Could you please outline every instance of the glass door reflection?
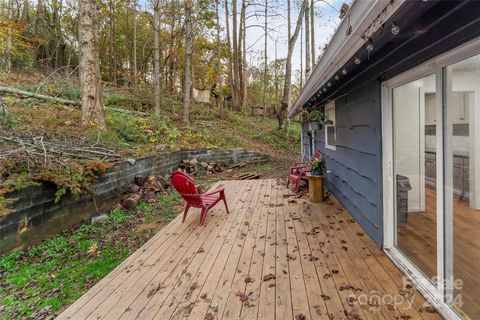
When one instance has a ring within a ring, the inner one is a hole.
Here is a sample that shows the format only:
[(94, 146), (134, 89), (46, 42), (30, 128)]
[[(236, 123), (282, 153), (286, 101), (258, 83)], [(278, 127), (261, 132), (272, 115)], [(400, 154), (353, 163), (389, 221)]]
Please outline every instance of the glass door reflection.
[(394, 197), (396, 213), (396, 247), (431, 280), (437, 275), (436, 198), (436, 114), (436, 78), (434, 74), (405, 84), (393, 89), (392, 95), (393, 99), (394, 173)]

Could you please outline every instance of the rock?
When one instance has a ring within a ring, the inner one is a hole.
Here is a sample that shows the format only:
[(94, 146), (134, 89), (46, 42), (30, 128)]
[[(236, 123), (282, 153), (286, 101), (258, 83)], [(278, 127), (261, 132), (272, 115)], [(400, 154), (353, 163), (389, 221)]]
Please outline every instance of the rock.
[(129, 193), (138, 193), (140, 189), (140, 187), (136, 184), (130, 184), (127, 188), (126, 192)]
[(140, 199), (141, 198), (139, 194), (128, 194), (124, 199), (121, 204), (122, 204), (122, 207), (128, 210), (133, 210), (137, 205)]
[(104, 214), (100, 214), (102, 215), (94, 216), (91, 218), (91, 224), (97, 224), (102, 222), (108, 219), (108, 216)]
[(163, 151), (168, 147), (164, 144), (158, 144), (156, 147), (156, 151), (159, 152)]

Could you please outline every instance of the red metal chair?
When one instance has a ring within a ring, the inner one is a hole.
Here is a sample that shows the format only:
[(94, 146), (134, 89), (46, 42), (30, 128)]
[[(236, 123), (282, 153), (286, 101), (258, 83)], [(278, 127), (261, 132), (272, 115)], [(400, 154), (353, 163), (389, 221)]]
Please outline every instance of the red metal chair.
[(308, 164), (302, 163), (294, 163), (296, 164), (292, 167), (291, 167), (289, 176), (287, 180), (287, 189), (289, 186), (290, 182), (293, 184), (295, 192), (299, 191), (300, 184), (302, 180), (307, 181), (308, 181), (307, 173), (310, 172), (310, 167)]
[(172, 185), (180, 195), (184, 198), (187, 203), (184, 211), (182, 223), (184, 222), (190, 207), (201, 208), (200, 226), (204, 224), (206, 218), (207, 212), (221, 200), (224, 202), (227, 213), (229, 213), (225, 195), (224, 188), (219, 188), (210, 192), (203, 193), (200, 187), (194, 183), (194, 180), (186, 174), (180, 171), (176, 171), (171, 175), (170, 180)]

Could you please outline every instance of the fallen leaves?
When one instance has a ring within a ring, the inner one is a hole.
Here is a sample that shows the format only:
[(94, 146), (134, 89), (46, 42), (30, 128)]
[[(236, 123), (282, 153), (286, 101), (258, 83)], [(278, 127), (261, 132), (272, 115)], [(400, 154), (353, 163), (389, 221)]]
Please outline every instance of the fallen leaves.
[(203, 319), (208, 320), (214, 320), (214, 315), (210, 312), (208, 312), (205, 316), (205, 318)]
[(346, 299), (348, 305), (353, 306), (354, 306), (356, 301), (357, 301), (357, 298), (354, 296), (348, 296)]
[(307, 318), (304, 314), (300, 313), (301, 314), (297, 314), (295, 317), (295, 320), (306, 320)]
[(90, 246), (87, 252), (87, 255), (91, 256), (97, 252), (98, 248), (98, 244), (96, 243), (95, 243), (91, 246)]
[(236, 297), (239, 297), (239, 299), (243, 304), (243, 305), (247, 307), (251, 307), (254, 305), (249, 301), (253, 301), (257, 300), (256, 294), (253, 292), (251, 292), (247, 295), (240, 291), (238, 291), (234, 293)]
[(147, 298), (151, 298), (153, 296), (161, 289), (162, 289), (162, 288), (161, 284), (158, 284), (158, 285), (150, 290), (147, 294)]
[(249, 276), (247, 276), (244, 280), (246, 284), (254, 282), (255, 280)]
[(292, 261), (296, 260), (296, 256), (290, 255), (292, 254), (287, 254), (286, 256), (287, 260), (294, 260)]
[(267, 281), (271, 280), (276, 278), (274, 274), (268, 274), (264, 276), (263, 279), (264, 282)]

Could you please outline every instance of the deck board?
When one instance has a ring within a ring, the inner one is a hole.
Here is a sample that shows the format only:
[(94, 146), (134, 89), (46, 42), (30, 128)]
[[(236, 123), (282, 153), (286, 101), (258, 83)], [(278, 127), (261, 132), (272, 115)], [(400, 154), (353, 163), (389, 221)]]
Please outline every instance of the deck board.
[(191, 210), (186, 222), (182, 223), (179, 216), (60, 315), (57, 319), (304, 319), (338, 319), (440, 319), (439, 314), (422, 311), (425, 299), (411, 287), (407, 296), (414, 295), (412, 307), (406, 304), (361, 303), (365, 297), (390, 296), (405, 298), (401, 272), (362, 231), (345, 210), (335, 203), (310, 204), (306, 198), (296, 198), (279, 180), (223, 181), (216, 184), (225, 186), (231, 214), (226, 213), (221, 203), (209, 213), (205, 226), (199, 226), (199, 210)]

